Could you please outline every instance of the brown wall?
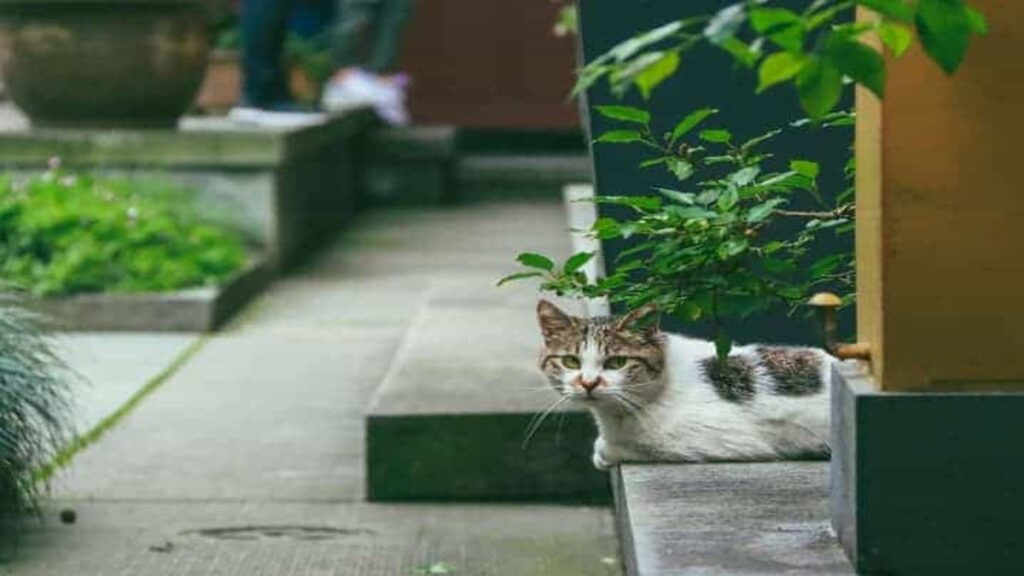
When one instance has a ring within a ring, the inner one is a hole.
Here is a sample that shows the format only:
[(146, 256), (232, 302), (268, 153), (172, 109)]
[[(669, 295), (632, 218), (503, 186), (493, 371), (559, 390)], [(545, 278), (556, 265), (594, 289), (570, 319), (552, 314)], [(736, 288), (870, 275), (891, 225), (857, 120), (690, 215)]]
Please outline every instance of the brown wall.
[(404, 40), (400, 66), (413, 75), (410, 108), (416, 122), (422, 124), (451, 124), (463, 126), (532, 129), (573, 127), (578, 125), (577, 109), (567, 98), (574, 77), (575, 51), (573, 39), (554, 37), (552, 30), (560, 4), (547, 0), (500, 1), (496, 0), (416, 0), (413, 15)]
[(1002, 0), (977, 0), (971, 3), (988, 15), (992, 30), (988, 38), (976, 39), (959, 74), (949, 79), (917, 50), (891, 63), (886, 99), (881, 104), (864, 94), (858, 94), (858, 202), (859, 338), (872, 344), (874, 374), (885, 390), (1024, 388), (1024, 156), (1024, 4)]

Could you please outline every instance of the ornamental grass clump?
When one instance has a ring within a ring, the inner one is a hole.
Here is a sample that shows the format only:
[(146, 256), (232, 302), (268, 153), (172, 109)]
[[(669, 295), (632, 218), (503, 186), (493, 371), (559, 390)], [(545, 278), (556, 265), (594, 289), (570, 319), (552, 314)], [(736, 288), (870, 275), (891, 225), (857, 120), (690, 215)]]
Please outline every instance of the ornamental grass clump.
[(12, 287), (40, 296), (96, 292), (158, 292), (221, 284), (246, 263), (247, 255), (242, 241), (230, 232), (201, 221), (184, 191), (153, 182), (132, 182), (65, 172), (55, 160), (44, 174), (23, 179), (7, 177), (0, 181), (0, 278)]
[(36, 472), (46, 466), (72, 437), (71, 386), (74, 377), (54, 352), (51, 342), (32, 315), (18, 308), (0, 305), (0, 522), (0, 527), (9, 527), (12, 519), (37, 507), (42, 487)]

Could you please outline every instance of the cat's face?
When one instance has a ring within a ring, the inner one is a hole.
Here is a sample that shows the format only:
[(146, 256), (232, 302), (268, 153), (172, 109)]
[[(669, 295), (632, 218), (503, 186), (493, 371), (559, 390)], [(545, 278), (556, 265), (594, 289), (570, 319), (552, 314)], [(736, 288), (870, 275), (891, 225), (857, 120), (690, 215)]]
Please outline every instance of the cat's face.
[(538, 318), (545, 345), (539, 365), (557, 392), (571, 400), (588, 404), (596, 408), (619, 408), (630, 413), (653, 400), (660, 394), (663, 383), (662, 374), (664, 367), (663, 339), (655, 323), (645, 329), (637, 324), (655, 312), (652, 307), (644, 307), (624, 316), (585, 319), (568, 315), (549, 302), (542, 300), (538, 305)]

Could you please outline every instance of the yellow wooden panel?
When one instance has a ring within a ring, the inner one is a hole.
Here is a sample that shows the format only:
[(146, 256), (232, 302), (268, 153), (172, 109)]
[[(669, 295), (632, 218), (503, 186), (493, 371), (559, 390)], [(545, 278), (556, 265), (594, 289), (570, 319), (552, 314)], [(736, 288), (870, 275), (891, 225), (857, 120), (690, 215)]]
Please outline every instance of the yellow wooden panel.
[(869, 97), (859, 98), (858, 160), (864, 173), (858, 179), (858, 240), (861, 301), (860, 335), (873, 345), (873, 370), (883, 390), (1024, 389), (1024, 164), (1020, 139), (1024, 133), (1024, 62), (1020, 48), (1024, 43), (1024, 3), (983, 0), (972, 3), (989, 15), (992, 31), (988, 38), (975, 40), (966, 63), (954, 79), (948, 78), (917, 49), (890, 64), (887, 94), (879, 115)]

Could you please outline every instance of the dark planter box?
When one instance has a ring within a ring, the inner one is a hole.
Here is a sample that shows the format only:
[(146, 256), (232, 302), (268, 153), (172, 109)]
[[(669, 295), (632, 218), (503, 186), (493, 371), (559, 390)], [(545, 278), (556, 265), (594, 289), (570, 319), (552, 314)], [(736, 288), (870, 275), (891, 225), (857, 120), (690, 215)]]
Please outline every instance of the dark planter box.
[(221, 286), (197, 288), (165, 293), (115, 294), (85, 294), (63, 297), (41, 298), (26, 298), (10, 295), (0, 295), (0, 301), (17, 301), (45, 317), (56, 329), (74, 331), (206, 332), (215, 330), (263, 290), (272, 278), (272, 271), (262, 258), (251, 263)]
[(1024, 451), (1019, 440), (1024, 436), (1024, 394), (1011, 392), (953, 392), (907, 393), (877, 391), (869, 376), (855, 363), (836, 364), (832, 377), (832, 427), (831, 500), (833, 525), (847, 554), (861, 574), (900, 575), (927, 575), (1024, 574), (1024, 555), (1020, 554), (1021, 530), (1020, 514), (1024, 507)]
[[(696, 109), (709, 106), (721, 110), (707, 125), (727, 128), (739, 138), (751, 138), (804, 117), (794, 93), (786, 88), (777, 88), (760, 95), (755, 94), (756, 74), (737, 69), (730, 55), (715, 47), (703, 45), (685, 55), (679, 72), (655, 90), (650, 100), (645, 104), (634, 89), (623, 101), (616, 100), (603, 81), (587, 91), (583, 113), (586, 130), (595, 137), (619, 125), (600, 116), (595, 106), (616, 103), (645, 107), (650, 109), (655, 127), (669, 131), (683, 116)], [(731, 3), (720, 0), (692, 0), (682, 3), (670, 0), (655, 0), (625, 4), (600, 0), (577, 0), (580, 11), (581, 54), (586, 62), (592, 61), (613, 46), (637, 33), (677, 19), (714, 12)], [(639, 163), (650, 157), (646, 148), (638, 145), (591, 144), (595, 175), (595, 194), (600, 195), (651, 195), (653, 187), (679, 188), (679, 182), (664, 170), (638, 168)], [(852, 130), (805, 130), (781, 135), (773, 141), (770, 150), (780, 158), (817, 160), (823, 167), (819, 183), (825, 196), (845, 188), (842, 172), (852, 141)], [(817, 327), (811, 320), (788, 316), (788, 309), (780, 307), (766, 315), (756, 316), (728, 328), (739, 341), (809, 343), (816, 341)], [(630, 245), (628, 240), (603, 241), (602, 247), (608, 271), (615, 270), (617, 256)], [(705, 336), (710, 334), (707, 326), (683, 324), (667, 316), (663, 321), (665, 329)], [(852, 248), (850, 239), (821, 247), (820, 255)], [(600, 206), (601, 216), (621, 217), (630, 213), (616, 206)], [(842, 328), (852, 327), (853, 310), (846, 310), (841, 321)], [(810, 3), (804, 0), (780, 3), (800, 8)]]

